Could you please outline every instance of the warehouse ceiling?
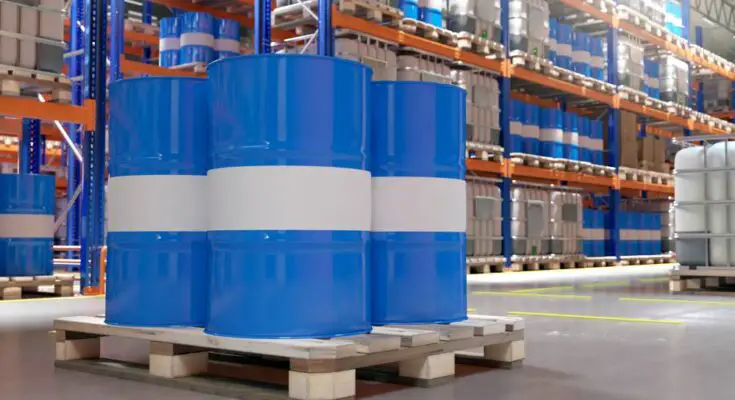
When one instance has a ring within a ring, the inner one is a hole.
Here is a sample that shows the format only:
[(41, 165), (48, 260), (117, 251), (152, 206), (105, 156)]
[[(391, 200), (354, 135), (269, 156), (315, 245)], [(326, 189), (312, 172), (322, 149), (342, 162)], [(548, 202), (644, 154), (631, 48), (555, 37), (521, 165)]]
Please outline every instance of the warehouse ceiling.
[[(703, 29), (704, 48), (714, 52), (719, 55), (735, 62), (735, 33), (729, 30), (723, 26), (716, 23), (711, 18), (706, 18), (699, 13), (693, 10), (691, 15), (690, 26), (690, 38), (692, 43), (694, 43), (696, 26), (701, 26)], [(721, 2), (734, 0), (709, 0)], [(732, 9), (735, 10), (735, 5)]]

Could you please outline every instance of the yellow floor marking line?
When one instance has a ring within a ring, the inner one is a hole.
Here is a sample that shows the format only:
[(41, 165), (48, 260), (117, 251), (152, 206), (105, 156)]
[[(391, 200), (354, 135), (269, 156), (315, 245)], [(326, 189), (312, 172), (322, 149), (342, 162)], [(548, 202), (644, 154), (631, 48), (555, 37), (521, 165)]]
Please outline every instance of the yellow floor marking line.
[(662, 277), (660, 278), (641, 278), (637, 280), (640, 282), (652, 283), (661, 282), (668, 282), (670, 278), (666, 277)]
[(544, 298), (569, 299), (580, 300), (590, 300), (593, 296), (579, 295), (560, 295), (552, 294), (530, 293), (504, 292), (478, 291), (472, 291), (472, 295), (497, 296), (501, 297), (504, 296), (529, 297)]
[(474, 308), (469, 308), (468, 307), (467, 312), (473, 313), (471, 312), (475, 312), (478, 311)]
[(532, 293), (557, 290), (570, 290), (576, 288), (573, 286), (551, 286), (553, 287), (533, 288), (516, 290), (512, 290), (508, 292), (517, 293)]
[(628, 286), (632, 282), (628, 281), (614, 281), (612, 282), (600, 282), (580, 285), (580, 287), (587, 288), (608, 287)]
[(622, 317), (600, 316), (587, 315), (565, 314), (548, 313), (538, 312), (511, 311), (507, 313), (510, 315), (527, 316), (553, 317), (555, 318), (580, 319), (587, 320), (610, 321), (622, 322), (643, 323), (678, 325), (684, 324), (680, 321), (648, 319), (646, 318), (630, 318)]
[(735, 302), (723, 301), (709, 301), (689, 300), (667, 299), (645, 298), (633, 298), (625, 297), (617, 299), (620, 301), (645, 302), (668, 303), (694, 304), (703, 305), (726, 306), (735, 306)]
[(0, 300), (0, 305), (9, 303), (26, 302), (50, 301), (69, 300), (91, 299), (100, 298), (104, 298), (106, 295), (88, 295), (86, 296), (80, 296), (58, 297), (45, 297), (24, 299)]

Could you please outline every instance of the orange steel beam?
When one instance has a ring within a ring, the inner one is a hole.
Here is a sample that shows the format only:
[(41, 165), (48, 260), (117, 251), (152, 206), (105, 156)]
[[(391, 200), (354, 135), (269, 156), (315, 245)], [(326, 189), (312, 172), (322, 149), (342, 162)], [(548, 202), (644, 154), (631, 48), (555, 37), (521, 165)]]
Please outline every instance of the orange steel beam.
[(674, 195), (674, 186), (669, 186), (657, 184), (645, 183), (637, 181), (625, 180), (621, 180), (620, 185), (621, 189), (633, 190), (638, 191), (645, 191), (652, 192), (669, 195)]
[(497, 162), (491, 161), (486, 161), (475, 159), (466, 159), (466, 166), (468, 171), (489, 173), (501, 175), (503, 172), (503, 164)]
[(89, 127), (93, 127), (95, 119), (94, 108), (94, 102), (89, 100), (82, 106), (75, 106), (67, 104), (51, 103), (50, 102), (42, 103), (33, 98), (26, 97), (0, 96), (0, 114), (14, 117), (39, 119), (49, 121), (56, 120), (80, 124)]
[(123, 74), (135, 76), (140, 75), (166, 76), (187, 77), (206, 77), (206, 74), (200, 74), (189, 71), (164, 68), (155, 65), (138, 62), (125, 59), (120, 59), (120, 69)]
[[(22, 135), (22, 119), (16, 119), (0, 118), (0, 135), (19, 137)], [(50, 140), (63, 140), (63, 138), (56, 127), (49, 123), (43, 123), (41, 126), (41, 134)]]
[(547, 76), (515, 65), (512, 69), (511, 74), (513, 77), (525, 80), (534, 83), (562, 91), (566, 93), (591, 99), (608, 105), (612, 107), (617, 107), (615, 96), (599, 92), (568, 82)]
[(723, 119), (731, 119), (735, 118), (735, 111), (726, 111), (724, 112), (720, 112), (709, 114), (712, 116), (716, 118)]
[(373, 36), (379, 39), (411, 47), (457, 61), (461, 61), (471, 65), (500, 73), (507, 73), (507, 63), (497, 60), (491, 60), (477, 54), (461, 50), (455, 47), (449, 46), (421, 37), (410, 34), (390, 27), (382, 26), (370, 21), (348, 15), (338, 11), (333, 5), (332, 16), (332, 23), (335, 28), (342, 28), (356, 31)]

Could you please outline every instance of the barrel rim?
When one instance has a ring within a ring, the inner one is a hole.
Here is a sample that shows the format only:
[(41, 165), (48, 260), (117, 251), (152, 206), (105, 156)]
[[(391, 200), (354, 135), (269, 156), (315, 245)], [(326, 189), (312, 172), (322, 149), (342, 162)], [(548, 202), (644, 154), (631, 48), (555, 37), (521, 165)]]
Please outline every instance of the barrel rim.
[(110, 88), (128, 83), (136, 83), (142, 81), (152, 81), (156, 80), (169, 81), (185, 81), (189, 80), (202, 82), (203, 83), (207, 83), (207, 77), (199, 77), (177, 76), (140, 76), (138, 77), (127, 78), (115, 81), (110, 83)]
[(466, 93), (468, 92), (463, 88), (454, 84), (438, 82), (418, 81), (398, 81), (382, 80), (372, 81), (372, 85), (377, 86), (415, 86), (438, 87), (443, 87), (454, 88)]
[(207, 65), (207, 72), (209, 73), (212, 67), (222, 64), (236, 61), (241, 59), (280, 58), (307, 59), (311, 58), (314, 59), (320, 59), (357, 66), (372, 73), (373, 69), (366, 65), (356, 61), (336, 57), (307, 54), (275, 54), (269, 53), (267, 54), (247, 54), (234, 57), (230, 57), (216, 60)]

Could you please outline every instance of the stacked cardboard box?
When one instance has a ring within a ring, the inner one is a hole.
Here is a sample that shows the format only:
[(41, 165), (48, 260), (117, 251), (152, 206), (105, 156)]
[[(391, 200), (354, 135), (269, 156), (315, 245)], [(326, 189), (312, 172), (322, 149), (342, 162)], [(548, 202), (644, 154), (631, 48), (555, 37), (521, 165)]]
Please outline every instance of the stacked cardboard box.
[(667, 140), (662, 138), (657, 138), (654, 142), (654, 149), (653, 160), (655, 171), (659, 172), (670, 173), (670, 164), (667, 163), (666, 160)]
[[(621, 111), (620, 126), (618, 129), (618, 152), (620, 159), (620, 166), (632, 168), (639, 168), (638, 156), (639, 157), (637, 137), (638, 131), (636, 114), (625, 111)], [(604, 138), (604, 144), (606, 150), (611, 148), (606, 124), (603, 124)]]
[(652, 136), (646, 136), (638, 139), (638, 145), (639, 151), (638, 155), (639, 163), (639, 168), (649, 170), (654, 170), (654, 160), (655, 144), (656, 138)]

